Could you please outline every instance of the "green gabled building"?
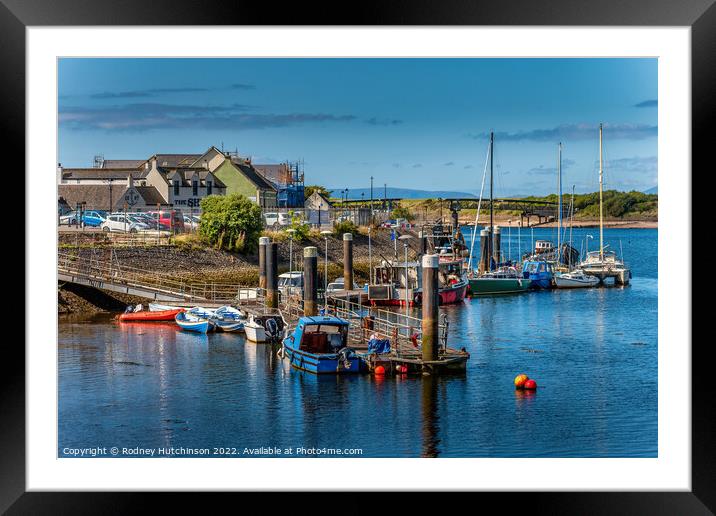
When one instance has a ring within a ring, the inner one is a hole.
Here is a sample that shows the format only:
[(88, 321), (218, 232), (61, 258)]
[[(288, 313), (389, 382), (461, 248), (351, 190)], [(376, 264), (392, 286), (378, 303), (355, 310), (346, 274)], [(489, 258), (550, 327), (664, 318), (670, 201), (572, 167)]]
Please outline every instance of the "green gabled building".
[(273, 185), (263, 177), (253, 166), (250, 161), (235, 156), (225, 155), (222, 163), (212, 171), (212, 174), (219, 179), (226, 187), (226, 195), (237, 193), (245, 196), (256, 203), (263, 208), (273, 208), (277, 207), (277, 191)]

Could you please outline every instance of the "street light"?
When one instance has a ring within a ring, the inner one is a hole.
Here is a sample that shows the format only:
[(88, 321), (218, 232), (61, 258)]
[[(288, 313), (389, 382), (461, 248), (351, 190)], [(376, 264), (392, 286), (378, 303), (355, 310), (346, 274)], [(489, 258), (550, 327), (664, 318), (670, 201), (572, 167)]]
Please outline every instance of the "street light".
[(512, 220), (508, 218), (508, 261), (512, 262), (511, 261), (511, 249), (512, 245), (511, 236), (511, 226)]
[(402, 241), (404, 246), (404, 255), (405, 277), (405, 305), (406, 327), (406, 332), (407, 332), (409, 312), (409, 306), (408, 291), (409, 287), (408, 266), (408, 262), (407, 258), (408, 252), (408, 242), (413, 236), (405, 234), (397, 238)]
[(328, 236), (332, 235), (332, 231), (324, 230), (319, 233), (324, 236), (325, 242), (325, 255), (324, 280), (324, 315), (327, 315), (327, 290), (328, 266)]
[(368, 236), (369, 258), (369, 284), (373, 284), (373, 280), (372, 259), (372, 243), (371, 236), (372, 226), (368, 226)]

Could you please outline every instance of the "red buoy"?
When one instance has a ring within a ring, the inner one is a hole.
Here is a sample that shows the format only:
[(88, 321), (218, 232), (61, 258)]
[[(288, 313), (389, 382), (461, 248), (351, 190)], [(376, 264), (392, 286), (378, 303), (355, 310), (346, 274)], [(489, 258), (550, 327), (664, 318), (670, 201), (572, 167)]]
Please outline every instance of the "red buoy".
[(525, 384), (525, 382), (529, 380), (529, 377), (525, 374), (519, 374), (519, 375), (515, 377), (514, 382), (515, 388), (518, 389), (523, 389)]
[(385, 370), (384, 367), (379, 365), (375, 368), (374, 373), (377, 375), (383, 375), (385, 374)]
[(528, 379), (528, 380), (524, 382), (524, 384), (523, 388), (527, 390), (535, 390), (537, 389), (537, 385), (536, 381), (532, 379)]

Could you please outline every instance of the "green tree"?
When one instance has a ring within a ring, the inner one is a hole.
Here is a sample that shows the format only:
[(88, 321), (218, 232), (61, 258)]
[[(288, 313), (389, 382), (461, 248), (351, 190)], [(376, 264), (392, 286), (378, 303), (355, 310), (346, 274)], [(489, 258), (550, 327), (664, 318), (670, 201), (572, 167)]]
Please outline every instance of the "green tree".
[(255, 248), (263, 228), (262, 213), (259, 206), (241, 194), (232, 194), (227, 196), (211, 195), (202, 199), (200, 204), (202, 211), (199, 232), (201, 238), (209, 244), (225, 250), (243, 252)]
[(405, 219), (411, 222), (416, 216), (407, 208), (403, 206), (399, 205), (393, 209), (391, 213), (391, 218), (396, 219)]
[(327, 199), (330, 197), (331, 192), (324, 187), (319, 185), (307, 185), (304, 189), (304, 195), (306, 199), (311, 196), (314, 192), (318, 192), (319, 194), (323, 196)]

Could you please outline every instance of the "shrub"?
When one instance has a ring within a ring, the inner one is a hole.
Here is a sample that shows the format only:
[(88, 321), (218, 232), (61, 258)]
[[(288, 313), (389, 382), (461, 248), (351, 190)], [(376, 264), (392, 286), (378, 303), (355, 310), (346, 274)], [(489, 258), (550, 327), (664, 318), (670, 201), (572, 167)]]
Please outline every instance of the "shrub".
[(414, 213), (404, 206), (399, 205), (393, 209), (391, 213), (391, 218), (396, 219), (404, 219), (410, 221), (414, 220), (415, 216)]
[(202, 213), (199, 234), (203, 240), (209, 244), (228, 251), (245, 252), (255, 248), (263, 227), (262, 215), (260, 207), (241, 194), (232, 194), (227, 196), (211, 195), (201, 200)]
[(359, 234), (359, 228), (353, 222), (349, 220), (338, 222), (334, 224), (333, 231), (336, 236), (340, 236), (346, 233), (350, 233), (354, 235)]

